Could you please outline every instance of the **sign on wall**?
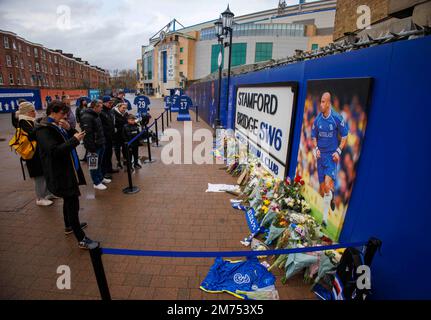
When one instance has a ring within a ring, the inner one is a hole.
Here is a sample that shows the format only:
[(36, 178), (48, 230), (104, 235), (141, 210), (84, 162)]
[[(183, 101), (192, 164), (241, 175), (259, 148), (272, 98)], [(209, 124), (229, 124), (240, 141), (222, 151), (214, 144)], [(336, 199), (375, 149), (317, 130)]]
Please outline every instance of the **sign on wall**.
[(293, 119), (296, 106), (297, 84), (294, 82), (285, 82), (283, 83), (255, 84), (251, 85), (242, 85), (238, 87), (236, 95), (235, 128), (235, 133), (239, 141), (248, 145), (249, 152), (260, 158), (263, 166), (275, 176), (281, 178), (285, 177), (287, 170), (291, 144), (293, 128)]
[(16, 111), (18, 108), (18, 100), (23, 99), (29, 102), (33, 103), (36, 109), (41, 109), (42, 107), (40, 94), (39, 90), (24, 89), (6, 88), (0, 88), (0, 113), (4, 113)]
[(98, 89), (89, 89), (88, 92), (89, 98), (92, 100), (98, 99), (100, 96), (100, 90)]
[(167, 79), (168, 81), (172, 81), (175, 80), (175, 60), (174, 49), (172, 45), (168, 50), (167, 53)]

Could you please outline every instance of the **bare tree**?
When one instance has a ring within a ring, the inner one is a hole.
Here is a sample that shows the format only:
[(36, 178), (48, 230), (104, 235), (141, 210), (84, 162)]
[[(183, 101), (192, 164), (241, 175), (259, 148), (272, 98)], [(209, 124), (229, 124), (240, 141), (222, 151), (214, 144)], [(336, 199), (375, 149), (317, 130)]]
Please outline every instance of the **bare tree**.
[(130, 69), (126, 69), (120, 70), (116, 69), (112, 71), (111, 82), (111, 84), (112, 88), (132, 89), (136, 89), (137, 79), (136, 70)]

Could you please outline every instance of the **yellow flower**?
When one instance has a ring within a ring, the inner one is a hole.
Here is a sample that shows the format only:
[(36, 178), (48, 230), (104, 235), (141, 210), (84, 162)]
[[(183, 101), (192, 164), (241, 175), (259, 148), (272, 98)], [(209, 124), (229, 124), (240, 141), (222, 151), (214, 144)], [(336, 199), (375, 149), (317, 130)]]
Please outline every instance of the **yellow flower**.
[(262, 206), (261, 209), (265, 214), (268, 212), (269, 208), (266, 206)]
[(269, 188), (273, 185), (272, 184), (269, 180), (266, 184), (266, 187)]
[(271, 203), (270, 202), (269, 200), (264, 200), (264, 202), (263, 202), (265, 206), (267, 206)]

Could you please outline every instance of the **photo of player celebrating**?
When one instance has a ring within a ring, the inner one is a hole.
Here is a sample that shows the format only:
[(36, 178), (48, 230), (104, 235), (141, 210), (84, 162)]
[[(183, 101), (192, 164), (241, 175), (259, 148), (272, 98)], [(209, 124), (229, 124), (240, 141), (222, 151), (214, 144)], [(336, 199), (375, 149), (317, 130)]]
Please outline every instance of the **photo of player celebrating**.
[[(331, 95), (328, 91), (321, 96), (320, 107), (320, 113), (316, 118), (312, 126), (312, 132), (311, 136), (315, 147), (313, 153), (317, 161), (317, 170), (320, 184), (319, 191), (324, 203), (322, 225), (327, 228), (327, 219), (329, 207), (333, 210), (335, 209), (334, 194), (334, 182), (336, 179), (340, 157), (347, 141), (348, 131), (347, 125), (342, 116), (333, 109), (331, 101)], [(341, 136), (341, 141), (339, 142), (339, 136)]]
[(296, 172), (304, 179), (303, 197), (310, 203), (312, 215), (321, 223), (322, 232), (336, 242), (341, 232), (350, 199), (352, 195), (353, 186), (356, 176), (356, 169), (359, 159), (368, 119), (367, 109), (371, 86), (371, 78), (354, 78), (350, 79), (307, 80), (307, 91), (304, 103), (304, 112)]

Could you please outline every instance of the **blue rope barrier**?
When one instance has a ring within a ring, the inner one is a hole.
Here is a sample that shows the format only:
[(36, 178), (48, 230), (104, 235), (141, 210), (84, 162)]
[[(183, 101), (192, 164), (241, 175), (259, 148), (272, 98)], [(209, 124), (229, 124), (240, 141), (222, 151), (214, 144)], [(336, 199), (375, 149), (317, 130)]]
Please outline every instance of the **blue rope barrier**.
[(242, 257), (276, 255), (285, 254), (300, 253), (322, 251), (353, 247), (360, 247), (366, 245), (366, 240), (361, 242), (358, 242), (320, 246), (299, 248), (281, 249), (258, 251), (210, 251), (206, 252), (186, 251), (166, 251), (144, 250), (137, 250), (113, 248), (102, 248), (102, 253), (112, 255), (141, 256), (166, 257), (202, 258), (213, 257)]
[[(148, 131), (151, 127), (155, 125), (155, 120), (152, 124), (145, 129), (141, 131), (138, 135), (133, 138), (128, 142), (127, 143), (128, 147), (129, 146), (135, 141), (143, 134)], [(163, 113), (162, 114), (163, 116)]]

